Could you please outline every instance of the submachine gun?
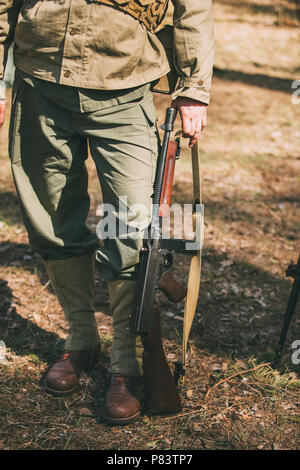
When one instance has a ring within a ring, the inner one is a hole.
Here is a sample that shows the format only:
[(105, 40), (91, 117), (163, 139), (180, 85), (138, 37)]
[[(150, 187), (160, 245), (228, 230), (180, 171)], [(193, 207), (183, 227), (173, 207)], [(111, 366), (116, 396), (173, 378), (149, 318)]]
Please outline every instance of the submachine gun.
[[(176, 117), (177, 109), (169, 107), (166, 112), (165, 121), (162, 127), (164, 134), (160, 152), (157, 163), (153, 197), (152, 218), (140, 254), (140, 260), (137, 270), (135, 303), (132, 318), (132, 329), (141, 336), (144, 347), (143, 363), (144, 367), (145, 395), (149, 411), (160, 413), (170, 413), (179, 411), (181, 407), (180, 399), (176, 385), (182, 386), (184, 379), (187, 342), (197, 303), (200, 283), (201, 257), (203, 230), (203, 210), (200, 179), (200, 168), (198, 143), (192, 148), (192, 159), (194, 191), (193, 220), (194, 241), (172, 238), (164, 238), (162, 231), (162, 220), (168, 213), (170, 206), (175, 166), (175, 162), (180, 156), (180, 139), (170, 140)], [(169, 300), (176, 303), (186, 298), (185, 304), (182, 353), (182, 359), (175, 363), (174, 377), (169, 368), (163, 349), (161, 337), (160, 314), (159, 308), (155, 304), (155, 294), (157, 290), (163, 291)], [(177, 253), (191, 256), (190, 270), (187, 288), (177, 281), (170, 270), (173, 264), (173, 257)]]

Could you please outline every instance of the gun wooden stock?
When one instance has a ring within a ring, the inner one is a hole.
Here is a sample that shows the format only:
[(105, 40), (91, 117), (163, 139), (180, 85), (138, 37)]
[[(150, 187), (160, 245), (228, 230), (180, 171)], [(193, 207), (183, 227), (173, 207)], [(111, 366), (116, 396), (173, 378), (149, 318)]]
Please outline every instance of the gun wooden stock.
[(181, 412), (181, 404), (180, 397), (177, 391), (175, 381), (169, 367), (164, 353), (161, 335), (161, 327), (160, 312), (158, 308), (154, 306), (153, 311), (151, 329), (147, 336), (143, 358), (145, 393), (146, 404), (150, 412), (160, 414)]
[(172, 191), (174, 176), (175, 166), (175, 162), (177, 157), (177, 153), (179, 142), (170, 140), (168, 146), (164, 174), (160, 203), (160, 207), (159, 216), (162, 217), (168, 217), (170, 209)]
[(160, 288), (171, 302), (177, 303), (183, 300), (186, 295), (187, 291), (186, 287), (182, 284), (177, 281), (171, 271), (166, 271), (166, 272), (162, 274), (160, 281)]

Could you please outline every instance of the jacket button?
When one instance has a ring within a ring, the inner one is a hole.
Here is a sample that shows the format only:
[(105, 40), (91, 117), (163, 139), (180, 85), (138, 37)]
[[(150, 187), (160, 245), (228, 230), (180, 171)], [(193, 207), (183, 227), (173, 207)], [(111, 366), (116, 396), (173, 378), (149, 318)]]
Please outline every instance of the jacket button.
[(66, 71), (64, 74), (65, 79), (66, 78), (69, 78), (71, 74), (70, 72)]

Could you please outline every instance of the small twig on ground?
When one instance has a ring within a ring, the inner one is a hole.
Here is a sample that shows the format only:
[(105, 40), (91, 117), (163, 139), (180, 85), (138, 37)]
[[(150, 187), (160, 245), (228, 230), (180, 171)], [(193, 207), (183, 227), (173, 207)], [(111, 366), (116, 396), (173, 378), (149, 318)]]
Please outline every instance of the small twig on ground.
[[(206, 406), (204, 405), (199, 405), (199, 409), (198, 407), (197, 410), (193, 410), (189, 412), (183, 413), (168, 417), (163, 416), (162, 419), (164, 419), (164, 421), (171, 420), (171, 419), (180, 418), (188, 416), (199, 413), (200, 412), (202, 408), (206, 409)], [(231, 407), (226, 408), (226, 412), (231, 409), (234, 408), (235, 405), (229, 406)]]
[(211, 387), (207, 392), (205, 396), (205, 400), (207, 398), (213, 389), (217, 387), (223, 383), (230, 381), (233, 378), (239, 375), (243, 375), (247, 373), (260, 369), (258, 368), (267, 367), (271, 368), (270, 363), (265, 363), (253, 368), (244, 371), (240, 371), (232, 375), (231, 376), (221, 380)]
[(50, 280), (48, 280), (48, 281), (39, 291), (39, 293), (46, 289), (49, 285), (50, 284)]
[(164, 419), (164, 421), (170, 420), (172, 419), (179, 418), (187, 416), (194, 414), (199, 413), (203, 407), (205, 408), (207, 408), (202, 405), (200, 405), (200, 407), (195, 410), (194, 410), (190, 412), (179, 414), (167, 417), (163, 416), (158, 418), (159, 419)]

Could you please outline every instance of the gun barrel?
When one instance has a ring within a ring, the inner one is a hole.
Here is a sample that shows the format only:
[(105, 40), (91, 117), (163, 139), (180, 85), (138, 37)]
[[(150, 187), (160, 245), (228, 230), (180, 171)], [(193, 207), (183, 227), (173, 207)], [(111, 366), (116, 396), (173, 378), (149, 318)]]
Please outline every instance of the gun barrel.
[(156, 174), (154, 186), (153, 203), (153, 213), (152, 218), (155, 224), (157, 222), (159, 214), (159, 209), (161, 198), (162, 189), (164, 177), (165, 167), (170, 137), (170, 135), (174, 128), (174, 123), (176, 118), (177, 112), (176, 108), (167, 108), (165, 122), (162, 128), (164, 129), (164, 135), (161, 149), (157, 164)]

